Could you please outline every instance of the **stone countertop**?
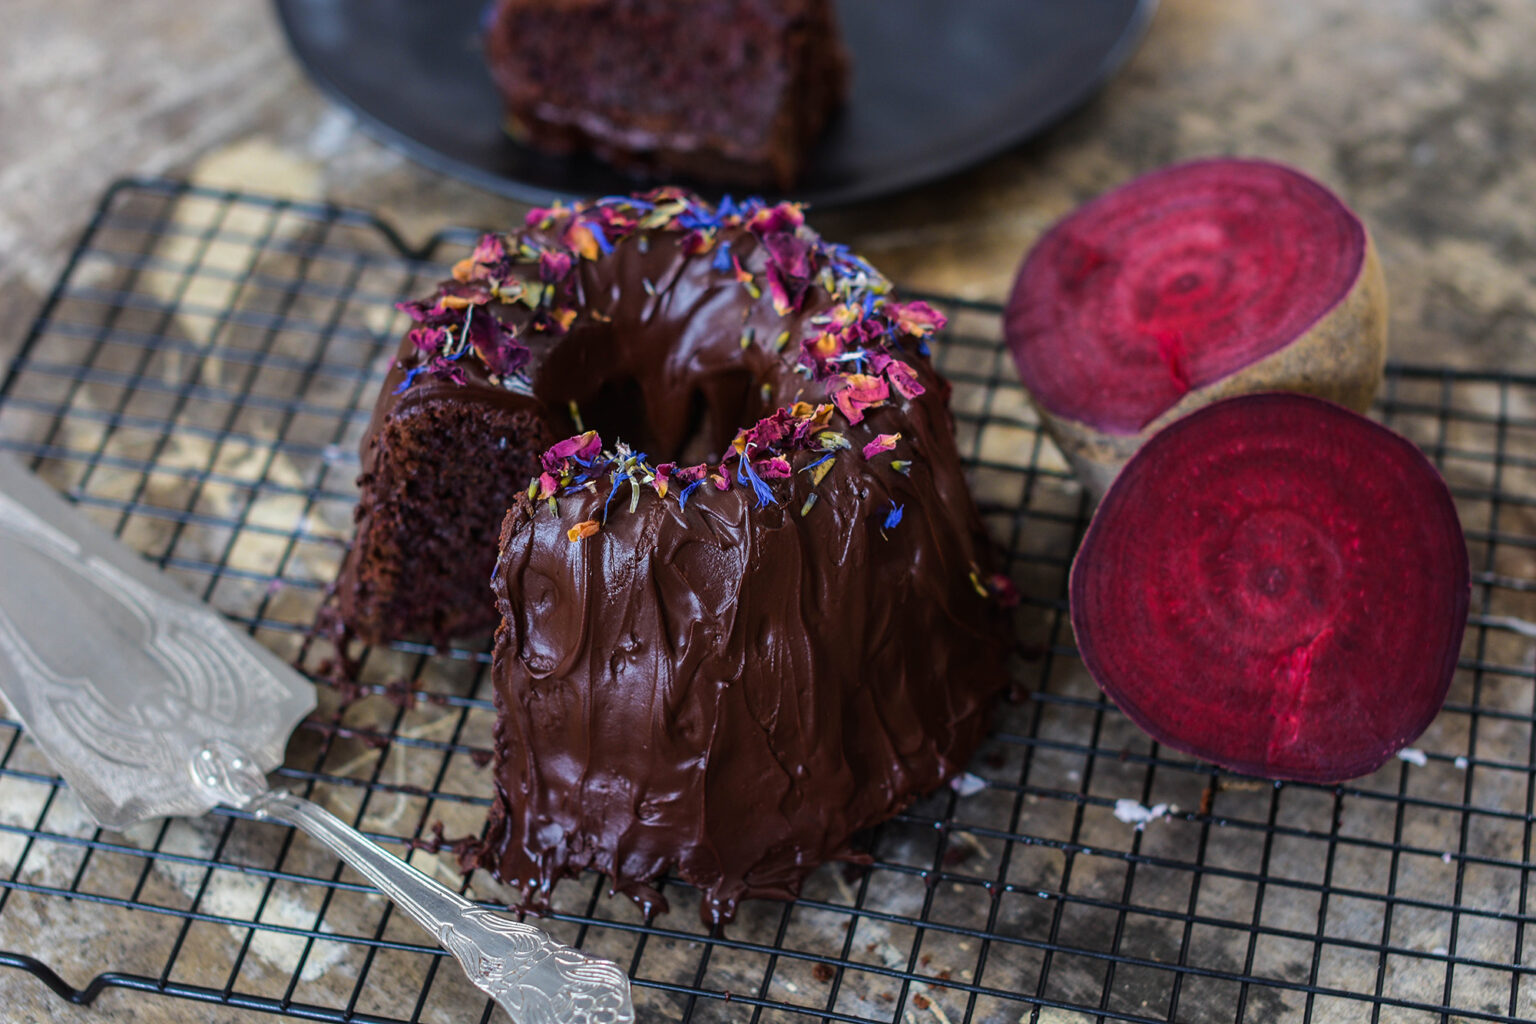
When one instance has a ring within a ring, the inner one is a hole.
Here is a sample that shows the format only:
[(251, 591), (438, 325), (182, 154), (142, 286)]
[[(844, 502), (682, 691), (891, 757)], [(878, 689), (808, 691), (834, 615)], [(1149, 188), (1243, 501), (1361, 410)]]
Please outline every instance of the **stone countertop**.
[[(1362, 215), (1377, 239), (1391, 293), (1391, 352), (1402, 361), (1536, 373), (1536, 59), (1536, 5), (1527, 0), (1315, 0), (1301, 5), (1242, 0), (1165, 0), (1146, 40), (1126, 69), (1094, 101), (1045, 136), (953, 178), (897, 197), (812, 215), (818, 229), (864, 253), (902, 285), (1001, 300), (1024, 250), (1048, 224), (1080, 202), (1140, 172), (1185, 158), (1224, 153), (1272, 158), (1299, 166), (1333, 187)], [(0, 34), (0, 358), (10, 358), (104, 186), (121, 174), (168, 173), (200, 182), (377, 209), (411, 239), (422, 239), (445, 224), (496, 225), (520, 220), (521, 206), (427, 170), (375, 142), (309, 84), (286, 50), (268, 4), (255, 2), (7, 0), (7, 30)], [(269, 1020), (266, 1015), (110, 990), (88, 1009), (68, 1007), (21, 971), (0, 971), (0, 996), (14, 1020), (181, 1022)], [(90, 905), (58, 903), (0, 915), (0, 949), (36, 948), (35, 929), (77, 933)], [(73, 984), (132, 961), (133, 936), (114, 933), (50, 957)]]

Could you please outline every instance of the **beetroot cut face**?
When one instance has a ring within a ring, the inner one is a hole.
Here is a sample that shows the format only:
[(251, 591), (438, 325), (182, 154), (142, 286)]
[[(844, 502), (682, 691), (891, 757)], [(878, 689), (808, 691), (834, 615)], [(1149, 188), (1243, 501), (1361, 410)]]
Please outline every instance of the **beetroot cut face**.
[(1467, 619), (1470, 582), (1466, 544), (1449, 491), (1436, 470), (1410, 442), (1372, 421), (1324, 400), (1296, 394), (1266, 393), (1219, 401), (1175, 422), (1152, 438), (1126, 465), (1098, 508), (1070, 571), (1070, 614), (1081, 656), (1097, 684), (1142, 730), (1171, 747), (1237, 772), (1278, 779), (1331, 783), (1374, 771), (1421, 733), (1440, 710), (1454, 672)]
[(1218, 159), (1182, 164), (1144, 176), (1089, 203), (1055, 225), (1030, 252), (1016, 280), (1005, 318), (1006, 335), (1025, 387), (1048, 413), (1108, 434), (1135, 435), (1190, 393), (1227, 377), (1295, 342), (1350, 295), (1367, 263), (1367, 235), (1359, 219), (1326, 188), (1291, 168), (1256, 160)]

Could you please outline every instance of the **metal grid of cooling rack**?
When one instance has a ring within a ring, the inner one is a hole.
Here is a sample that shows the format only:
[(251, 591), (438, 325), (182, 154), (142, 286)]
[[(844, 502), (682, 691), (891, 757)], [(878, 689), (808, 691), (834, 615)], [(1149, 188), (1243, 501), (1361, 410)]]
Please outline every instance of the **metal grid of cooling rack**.
[[(1425, 448), (1453, 486), (1467, 530), (1475, 574), (1473, 618), (1449, 704), (1414, 750), (1372, 776), (1340, 786), (1275, 785), (1223, 774), (1152, 744), (1101, 698), (1075, 657), (1065, 619), (1064, 576), (1087, 513), (1081, 494), (1030, 414), (999, 345), (997, 308), (933, 296), (953, 317), (936, 357), (955, 385), (954, 408), (975, 491), (1024, 596), (1017, 676), (1025, 697), (1000, 706), (995, 730), (971, 766), (981, 791), (932, 794), (865, 838), (867, 868), (823, 867), (796, 903), (751, 902), (723, 935), (701, 929), (690, 889), (668, 882), (672, 913), (647, 921), (593, 876), (563, 884), (547, 926), (561, 939), (615, 959), (632, 972), (641, 1020), (916, 1022), (1507, 1020), (1536, 1016), (1536, 979), (1528, 977), (1533, 806), (1536, 796), (1536, 379), (1393, 366), (1379, 415)], [(400, 324), (391, 303), (428, 287), (474, 237), (450, 231), (414, 252), (371, 215), (157, 181), (123, 182), (108, 193), (0, 387), (0, 441), (127, 542), (278, 651), (316, 673), (327, 652), (306, 636), (349, 535), (356, 445)], [(25, 970), (76, 1003), (114, 986), (328, 1021), (485, 1021), (493, 1011), (409, 922), (305, 837), (232, 811), (113, 833), (95, 829), (14, 721), (0, 719), (0, 951), (0, 963)], [(431, 838), (476, 833), (487, 803), (491, 712), (486, 649), (398, 645), (365, 653), (361, 700), (322, 687), (320, 712), (296, 734), (279, 778), (488, 905), (510, 896), (481, 875), (462, 876)], [(1163, 812), (1139, 830), (1123, 820), (1125, 800)]]

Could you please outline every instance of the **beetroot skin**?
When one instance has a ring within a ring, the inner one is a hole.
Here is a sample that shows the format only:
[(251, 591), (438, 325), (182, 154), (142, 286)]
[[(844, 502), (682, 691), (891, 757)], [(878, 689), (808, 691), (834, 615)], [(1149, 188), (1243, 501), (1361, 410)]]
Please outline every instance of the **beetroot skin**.
[(1154, 436), (1126, 466), (1101, 502), (1074, 562), (1070, 579), (1071, 618), (1082, 658), (1099, 687), (1148, 734), (1170, 746), (1233, 771), (1279, 779), (1331, 783), (1374, 771), (1424, 730), (1443, 704), (1457, 661), (1470, 600), (1469, 554), (1446, 483), (1418, 450), (1397, 434), (1340, 406), (1304, 395), (1271, 393), (1227, 399), (1194, 412)]
[(1089, 203), (1054, 226), (1031, 251), (1020, 269), (1005, 317), (1005, 333), (1021, 376), (1046, 426), (1091, 492), (1100, 496), (1124, 461), (1154, 432), (1178, 417), (1226, 396), (1265, 390), (1302, 391), (1365, 411), (1375, 394), (1385, 356), (1386, 293), (1373, 247), (1361, 221), (1327, 189), (1291, 168), (1256, 160), (1217, 159), (1179, 165), (1144, 176)]

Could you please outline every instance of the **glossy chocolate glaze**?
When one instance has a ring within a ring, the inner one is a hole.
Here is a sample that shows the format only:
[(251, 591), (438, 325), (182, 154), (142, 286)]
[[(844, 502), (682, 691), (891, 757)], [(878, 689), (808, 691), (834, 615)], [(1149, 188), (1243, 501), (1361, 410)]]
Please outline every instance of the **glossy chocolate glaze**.
[[(838, 424), (852, 443), (818, 487), (800, 469), (820, 453), (796, 452), (792, 479), (774, 481), (775, 503), (755, 509), (752, 489), (701, 487), (685, 507), (646, 488), (631, 513), (629, 485), (621, 482), (599, 534), (573, 544), (566, 531), (580, 521), (605, 518), (611, 484), (557, 499), (558, 512), (524, 498), (505, 517), (493, 590), (503, 618), (494, 656), (497, 796), (477, 861), (541, 906), (557, 880), (589, 866), (609, 874), (615, 888), (650, 906), (665, 905), (649, 884), (670, 867), (704, 891), (706, 920), (727, 921), (742, 897), (791, 897), (818, 863), (849, 854), (852, 834), (885, 818), (962, 767), (983, 735), (987, 712), (1005, 685), (1006, 613), (973, 582), (991, 563), (983, 531), (962, 477), (944, 383), (924, 358), (908, 353), (926, 392), (876, 408), (859, 425)], [(700, 431), (716, 456), (741, 425), (793, 400), (824, 401), (825, 385), (793, 370), (800, 339), (829, 300), (814, 288), (801, 311), (785, 319), (702, 256), (685, 256), (677, 235), (656, 235), (580, 265), (576, 278), (578, 319), (562, 338), (530, 338), (532, 399), (513, 395), (482, 378), (463, 386), (433, 381), (468, 402), (540, 403), (553, 420), (620, 380), (641, 398), (643, 422), (618, 424), (660, 458), (674, 458)], [(877, 434), (899, 432), (912, 465), (906, 475), (858, 451)], [(728, 235), (743, 267), (762, 269), (755, 238), (744, 231)], [(895, 504), (905, 509), (898, 525), (883, 525)], [(780, 353), (773, 342), (787, 328), (792, 338)]]

